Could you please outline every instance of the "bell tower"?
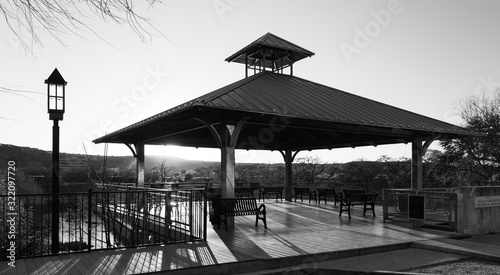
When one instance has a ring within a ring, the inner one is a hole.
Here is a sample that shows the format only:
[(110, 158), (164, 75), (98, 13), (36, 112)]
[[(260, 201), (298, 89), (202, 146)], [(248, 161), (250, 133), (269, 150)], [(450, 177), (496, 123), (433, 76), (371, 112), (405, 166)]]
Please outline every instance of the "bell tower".
[(312, 57), (314, 53), (292, 43), (270, 33), (267, 33), (247, 46), (225, 59), (228, 62), (235, 62), (245, 64), (245, 77), (249, 77), (249, 71), (255, 74), (265, 71), (270, 71), (283, 74), (284, 73), (284, 69), (289, 68), (289, 74), (293, 76), (293, 64), (298, 61), (307, 57)]

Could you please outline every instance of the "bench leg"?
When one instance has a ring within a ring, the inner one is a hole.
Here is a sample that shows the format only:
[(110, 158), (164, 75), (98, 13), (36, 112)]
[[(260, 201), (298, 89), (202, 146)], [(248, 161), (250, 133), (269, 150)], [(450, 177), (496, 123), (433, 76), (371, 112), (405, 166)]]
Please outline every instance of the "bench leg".
[(350, 204), (344, 204), (343, 201), (340, 202), (339, 217), (341, 217), (342, 213), (346, 211), (348, 212), (348, 215), (350, 219), (351, 217), (351, 212), (350, 214), (351, 206)]
[(375, 214), (374, 202), (372, 205), (371, 203), (371, 208), (373, 216), (373, 217), (377, 216)]
[(372, 213), (375, 218), (376, 216), (375, 214), (374, 203), (370, 203), (370, 207), (371, 205), (370, 209), (369, 206), (368, 208), (366, 203), (364, 206), (364, 210), (363, 214), (364, 216), (367, 210), (372, 210)]
[(317, 191), (312, 191), (314, 192), (310, 192), (309, 195), (309, 203), (311, 203), (311, 199), (314, 198), (315, 203), (318, 203), (318, 196), (317, 198), (318, 194), (315, 192)]
[(267, 230), (266, 214), (262, 214), (262, 217), (259, 217), (259, 214), (256, 214), (256, 221), (255, 226), (258, 227), (258, 221), (259, 219), (263, 220), (265, 230), (266, 228)]
[(224, 219), (220, 219), (218, 225), (217, 224), (217, 229), (220, 229), (220, 224), (223, 222), (225, 226), (225, 230), (228, 231), (227, 221), (227, 217), (228, 216), (224, 215)]

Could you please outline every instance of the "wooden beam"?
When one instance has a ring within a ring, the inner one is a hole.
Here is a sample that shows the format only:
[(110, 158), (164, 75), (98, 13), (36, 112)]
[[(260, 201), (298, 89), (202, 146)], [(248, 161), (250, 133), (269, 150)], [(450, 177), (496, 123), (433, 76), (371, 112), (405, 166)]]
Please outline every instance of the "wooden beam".
[(214, 137), (215, 140), (219, 148), (222, 148), (222, 141), (221, 136), (213, 126), (214, 125), (209, 124), (202, 119), (200, 118), (193, 118), (198, 121), (207, 127)]
[(132, 144), (126, 143), (124, 143), (131, 151), (134, 158), (138, 157), (137, 156), (137, 154), (135, 150), (131, 145)]

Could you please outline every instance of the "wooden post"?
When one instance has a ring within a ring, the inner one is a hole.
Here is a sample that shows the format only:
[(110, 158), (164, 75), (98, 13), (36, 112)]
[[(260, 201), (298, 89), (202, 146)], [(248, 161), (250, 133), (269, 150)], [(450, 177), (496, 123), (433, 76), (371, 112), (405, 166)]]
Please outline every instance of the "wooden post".
[(419, 190), (422, 189), (423, 185), (422, 180), (423, 176), (422, 171), (422, 160), (423, 150), (422, 141), (420, 138), (416, 138), (412, 143), (412, 149), (411, 172), (411, 188)]
[(287, 149), (285, 153), (285, 200), (288, 201), (292, 201), (292, 176), (293, 172), (292, 165), (293, 160), (292, 158), (292, 154), (291, 150)]
[(231, 147), (226, 140), (229, 133), (221, 135), (223, 145), (221, 148), (221, 198), (234, 198), (235, 174), (234, 172), (235, 168), (235, 149), (232, 145)]
[(144, 183), (145, 157), (144, 142), (138, 142), (135, 144), (136, 150), (136, 155), (137, 153), (136, 160), (136, 166), (137, 178), (136, 187), (144, 187)]
[(248, 76), (248, 57), (246, 53), (245, 54), (245, 78), (249, 77)]
[(282, 155), (284, 159), (285, 163), (285, 184), (284, 182), (285, 188), (284, 186), (285, 194), (285, 200), (288, 201), (292, 201), (292, 196), (293, 184), (292, 179), (293, 171), (292, 167), (293, 163), (295, 157), (299, 151), (294, 152), (293, 154), (291, 149), (286, 149), (285, 152), (281, 151), (280, 152)]

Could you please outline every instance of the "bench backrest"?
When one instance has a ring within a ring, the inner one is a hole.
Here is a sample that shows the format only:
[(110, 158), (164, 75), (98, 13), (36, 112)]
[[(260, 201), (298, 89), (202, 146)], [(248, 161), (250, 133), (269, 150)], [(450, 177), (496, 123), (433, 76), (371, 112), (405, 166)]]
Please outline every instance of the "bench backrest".
[(264, 192), (282, 192), (284, 187), (264, 187)]
[(245, 214), (255, 214), (255, 212), (258, 208), (255, 198), (219, 198), (213, 200), (213, 207), (219, 211), (224, 214), (238, 213)]
[(376, 198), (379, 195), (375, 194), (351, 194), (349, 198), (348, 199), (350, 203), (364, 203), (371, 204), (375, 202)]
[(365, 194), (364, 190), (360, 189), (344, 189), (343, 192), (346, 199), (350, 197), (351, 195), (356, 194), (361, 194), (361, 195)]
[(246, 187), (236, 187), (234, 193), (235, 193), (235, 197), (253, 197), (254, 195), (254, 188)]

